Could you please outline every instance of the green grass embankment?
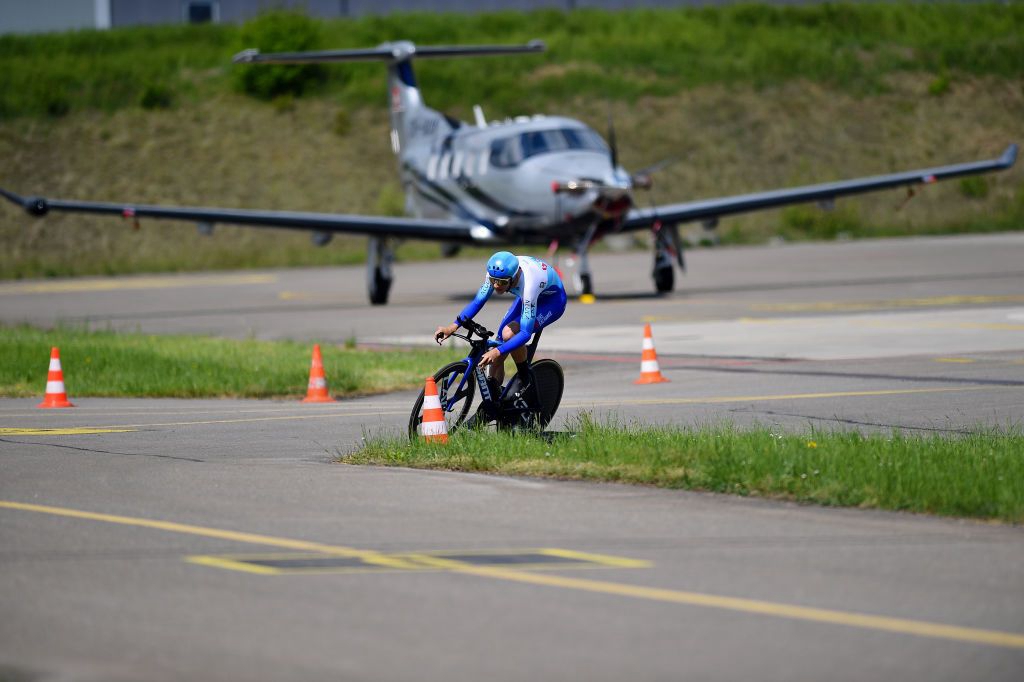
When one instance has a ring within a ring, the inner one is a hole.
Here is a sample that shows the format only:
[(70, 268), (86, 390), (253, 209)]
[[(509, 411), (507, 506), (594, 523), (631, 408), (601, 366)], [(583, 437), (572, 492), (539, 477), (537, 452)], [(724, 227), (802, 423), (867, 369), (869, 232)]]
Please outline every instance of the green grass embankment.
[(370, 437), (364, 449), (344, 458), (343, 462), (627, 483), (780, 499), (825, 505), (884, 509), (999, 520), (1016, 523), (1024, 522), (1024, 434), (1016, 431), (1010, 433), (984, 432), (967, 435), (862, 434), (854, 432), (813, 432), (803, 435), (775, 432), (768, 428), (742, 429), (718, 426), (697, 429), (593, 422), (585, 413), (569, 425), (569, 431), (551, 439), (482, 431), (457, 431), (446, 445), (409, 440), (405, 437)]
[[(154, 336), (61, 328), (45, 331), (23, 326), (0, 328), (0, 395), (11, 397), (41, 396), (45, 388), (51, 346), (59, 347), (67, 392), (72, 397), (177, 397), (299, 398), (305, 396), (309, 377), (312, 345), (293, 342), (240, 341), (190, 336)], [(320, 346), (330, 393), (336, 397), (381, 393), (420, 386), (424, 377), (455, 358), (455, 351), (433, 349), (382, 351), (324, 345)]]
[[(640, 204), (677, 202), (994, 157), (1010, 142), (1024, 142), (1024, 4), (959, 3), (859, 4), (797, 7), (736, 6), (700, 9), (425, 15), (319, 22), (323, 47), (362, 47), (404, 37), (423, 44), (546, 41), (550, 50), (542, 55), (419, 61), (414, 65), (426, 103), (469, 121), (473, 103), (481, 103), (489, 119), (540, 112), (573, 116), (604, 132), (613, 113), (623, 165), (634, 170), (671, 157), (677, 161), (656, 174), (654, 191), (637, 197)], [(381, 64), (329, 65), (324, 82), (301, 97), (262, 102), (234, 91), (230, 56), (243, 46), (240, 26), (171, 26), (0, 38), (0, 186), (24, 194), (103, 201), (398, 215), (405, 205), (389, 145), (384, 70)], [(139, 232), (117, 218), (57, 213), (38, 221), (4, 201), (0, 205), (0, 278), (360, 263), (366, 258), (363, 238), (339, 238), (323, 249), (312, 248), (305, 233), (224, 226), (202, 238), (191, 224), (143, 220)], [(724, 219), (718, 231), (724, 243), (760, 243), (777, 235), (789, 240), (1020, 230), (1024, 225), (1024, 163), (1011, 171), (930, 185), (904, 206), (904, 193), (893, 191), (840, 200), (831, 212), (800, 206)], [(409, 241), (399, 252), (400, 259), (437, 257), (437, 246)]]
[[(880, 3), (785, 6), (746, 4), (704, 8), (506, 12), (461, 15), (418, 13), (315, 22), (311, 44), (326, 48), (361, 48), (403, 38), (422, 44), (518, 43), (540, 37), (549, 47), (543, 56), (437, 60), (428, 67), (436, 84), (432, 99), (440, 108), (467, 107), (475, 100), (487, 101), (501, 116), (521, 113), (523, 101), (539, 108), (566, 100), (566, 93), (591, 98), (633, 101), (645, 96), (664, 96), (701, 85), (772, 85), (804, 79), (848, 92), (871, 93), (886, 90), (886, 77), (899, 72), (932, 73), (930, 89), (939, 95), (962, 75), (1019, 78), (1024, 60), (1024, 7), (1019, 3)], [(112, 110), (141, 105), (159, 108), (233, 87), (231, 56), (258, 36), (279, 41), (283, 38), (236, 25), (165, 26), (36, 35), (0, 35), (0, 117), (59, 115), (86, 109)], [(353, 65), (328, 71), (315, 93), (338, 97), (348, 106), (380, 106), (383, 100), (379, 65)]]

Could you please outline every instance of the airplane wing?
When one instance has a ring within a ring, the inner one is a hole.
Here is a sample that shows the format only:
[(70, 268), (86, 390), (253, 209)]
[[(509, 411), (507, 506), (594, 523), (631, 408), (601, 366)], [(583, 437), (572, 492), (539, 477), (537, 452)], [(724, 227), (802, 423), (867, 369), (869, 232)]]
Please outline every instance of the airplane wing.
[(940, 180), (1010, 168), (1015, 162), (1019, 146), (1011, 143), (998, 159), (957, 164), (891, 174), (748, 194), (630, 210), (623, 222), (621, 230), (637, 230), (651, 227), (655, 222), (678, 223), (698, 221), (715, 221), (718, 217), (806, 202), (829, 202), (838, 197), (880, 190), (888, 188), (932, 183)]
[(412, 218), (322, 213), (143, 205), (80, 201), (21, 196), (0, 188), (0, 195), (20, 206), (33, 216), (42, 216), (52, 211), (60, 211), (115, 215), (131, 219), (148, 218), (192, 221), (207, 229), (218, 223), (305, 230), (324, 235), (347, 233), (383, 237), (411, 238), (462, 243), (474, 243), (491, 240), (496, 235), (487, 227), (470, 221), (417, 219)]

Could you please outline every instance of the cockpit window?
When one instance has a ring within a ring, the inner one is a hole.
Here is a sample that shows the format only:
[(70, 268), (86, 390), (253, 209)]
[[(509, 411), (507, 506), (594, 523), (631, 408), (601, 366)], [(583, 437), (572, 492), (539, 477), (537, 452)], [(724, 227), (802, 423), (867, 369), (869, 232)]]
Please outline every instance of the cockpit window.
[(551, 152), (569, 150), (585, 150), (608, 154), (608, 149), (604, 142), (594, 131), (584, 128), (566, 128), (560, 129), (525, 132), (512, 137), (495, 140), (491, 143), (490, 165), (497, 168), (508, 168), (516, 166), (522, 161), (533, 156)]
[(609, 149), (603, 140), (597, 133), (592, 130), (586, 129), (566, 129), (561, 131), (565, 136), (570, 149), (582, 149), (594, 151), (605, 154), (609, 153)]
[(516, 166), (523, 158), (519, 136), (494, 140), (491, 144), (490, 165), (496, 168), (510, 168)]

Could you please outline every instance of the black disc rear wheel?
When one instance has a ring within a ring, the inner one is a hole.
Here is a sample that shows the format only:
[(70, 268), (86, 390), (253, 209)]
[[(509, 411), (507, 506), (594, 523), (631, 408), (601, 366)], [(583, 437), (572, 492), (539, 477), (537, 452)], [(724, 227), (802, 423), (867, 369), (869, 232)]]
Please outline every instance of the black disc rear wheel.
[[(564, 376), (561, 366), (552, 359), (542, 359), (532, 363), (531, 368), (536, 386), (536, 397), (539, 402), (535, 424), (535, 428), (542, 429), (550, 423), (558, 409), (564, 388)], [(503, 416), (498, 425), (505, 428), (513, 428), (521, 425), (519, 412), (513, 404), (514, 396), (519, 390), (519, 380), (516, 376), (506, 394), (506, 398), (503, 405)]]
[(543, 359), (532, 363), (532, 368), (537, 387), (537, 391), (539, 402), (538, 426), (542, 428), (546, 427), (553, 418), (559, 406), (564, 388), (564, 376), (561, 366), (552, 359)]
[[(446, 366), (434, 374), (438, 395), (445, 418), (447, 431), (451, 433), (465, 422), (475, 395), (475, 377), (471, 375), (467, 376), (468, 363), (464, 361), (457, 361)], [(409, 434), (412, 439), (419, 437), (419, 427), (422, 421), (422, 409), (425, 388), (419, 394), (414, 404), (409, 423)], [(466, 378), (465, 384), (459, 389), (464, 377)]]

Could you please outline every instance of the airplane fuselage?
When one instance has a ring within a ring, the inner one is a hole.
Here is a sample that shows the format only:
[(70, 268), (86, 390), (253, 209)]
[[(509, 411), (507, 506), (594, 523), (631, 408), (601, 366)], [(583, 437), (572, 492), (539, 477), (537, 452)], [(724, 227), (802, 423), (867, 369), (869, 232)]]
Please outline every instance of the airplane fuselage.
[[(542, 116), (520, 117), (482, 126), (453, 121), (424, 106), (407, 121), (406, 147), (399, 151), (400, 167), (407, 198), (407, 213), (418, 218), (456, 218), (480, 224), (508, 240), (529, 243), (547, 243), (553, 239), (582, 235), (591, 223), (619, 218), (629, 207), (629, 178), (622, 169), (613, 168), (608, 147), (601, 136), (581, 122), (570, 118)], [(590, 182), (594, 187), (573, 192), (554, 191), (568, 182)], [(621, 199), (612, 207), (607, 200), (610, 191)]]

